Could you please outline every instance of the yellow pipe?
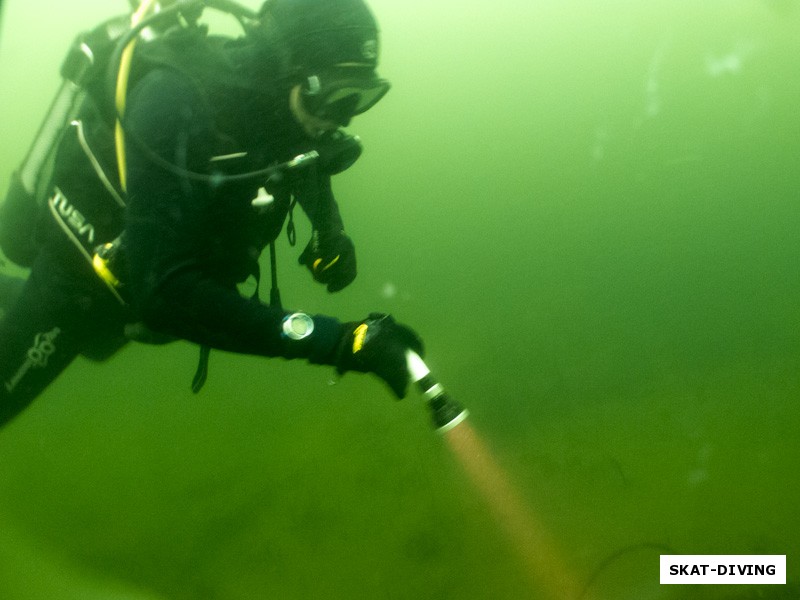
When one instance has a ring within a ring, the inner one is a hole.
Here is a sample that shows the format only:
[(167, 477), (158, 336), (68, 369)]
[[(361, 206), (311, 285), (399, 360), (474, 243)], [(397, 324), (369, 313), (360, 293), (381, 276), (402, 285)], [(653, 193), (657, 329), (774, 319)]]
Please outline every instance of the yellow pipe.
[[(115, 101), (118, 117), (115, 130), (115, 141), (120, 182), (123, 191), (126, 191), (126, 165), (124, 132), (121, 121), (125, 111), (128, 84), (133, 56), (138, 38), (134, 38), (126, 46), (121, 56), (116, 88)], [(143, 0), (131, 18), (131, 27), (136, 27), (153, 9), (157, 5), (157, 0)]]

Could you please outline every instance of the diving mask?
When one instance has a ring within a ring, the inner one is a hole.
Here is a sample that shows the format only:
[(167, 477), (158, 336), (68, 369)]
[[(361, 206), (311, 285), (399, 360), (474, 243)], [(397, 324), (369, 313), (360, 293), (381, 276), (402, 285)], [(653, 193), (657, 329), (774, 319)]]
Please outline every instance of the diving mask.
[(347, 125), (352, 117), (364, 113), (375, 105), (390, 90), (390, 84), (387, 80), (379, 78), (372, 68), (350, 67), (335, 67), (327, 71), (308, 77), (303, 88), (303, 104), (307, 111), (319, 118), (332, 121), (340, 125)]

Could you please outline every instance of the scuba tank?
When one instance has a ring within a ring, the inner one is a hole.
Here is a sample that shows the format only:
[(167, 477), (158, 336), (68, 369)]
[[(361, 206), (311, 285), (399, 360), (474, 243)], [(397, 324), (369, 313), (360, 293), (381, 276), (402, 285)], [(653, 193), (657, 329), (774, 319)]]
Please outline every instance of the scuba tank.
[(65, 130), (78, 113), (85, 98), (90, 81), (103, 76), (107, 61), (102, 59), (109, 56), (118, 39), (129, 29), (129, 17), (119, 16), (109, 20), (87, 33), (80, 34), (73, 43), (61, 67), (62, 82), (36, 135), (22, 163), (14, 173), (4, 201), (0, 207), (0, 248), (11, 261), (23, 267), (30, 267), (37, 251), (36, 225), (50, 191), (50, 176), (54, 155)]

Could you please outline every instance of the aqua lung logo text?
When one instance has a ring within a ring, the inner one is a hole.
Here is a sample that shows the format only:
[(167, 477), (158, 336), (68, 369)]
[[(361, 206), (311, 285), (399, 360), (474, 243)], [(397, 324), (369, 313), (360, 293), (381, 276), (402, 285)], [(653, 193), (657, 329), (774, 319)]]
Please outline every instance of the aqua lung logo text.
[(72, 206), (60, 190), (57, 190), (57, 193), (50, 200), (51, 207), (55, 216), (71, 230), (74, 235), (92, 245), (95, 243), (95, 231), (93, 225), (76, 209)]
[(25, 361), (11, 380), (5, 383), (5, 387), (9, 392), (13, 391), (26, 374), (33, 368), (38, 368), (42, 369), (47, 366), (50, 358), (56, 350), (55, 342), (61, 332), (60, 328), (56, 327), (50, 331), (37, 334), (34, 339), (33, 345), (27, 350)]

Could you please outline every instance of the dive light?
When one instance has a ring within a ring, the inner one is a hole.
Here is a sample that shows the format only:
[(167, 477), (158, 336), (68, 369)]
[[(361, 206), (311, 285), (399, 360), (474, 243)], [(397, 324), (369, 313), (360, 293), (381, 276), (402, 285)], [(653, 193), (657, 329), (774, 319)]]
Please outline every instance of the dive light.
[(456, 402), (433, 375), (427, 365), (419, 355), (411, 350), (407, 350), (406, 355), (408, 371), (412, 382), (416, 383), (420, 390), (426, 397), (435, 430), (439, 432), (444, 433), (456, 427), (466, 419), (469, 413), (466, 409)]

